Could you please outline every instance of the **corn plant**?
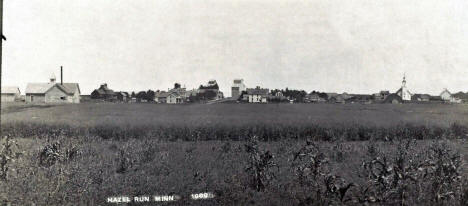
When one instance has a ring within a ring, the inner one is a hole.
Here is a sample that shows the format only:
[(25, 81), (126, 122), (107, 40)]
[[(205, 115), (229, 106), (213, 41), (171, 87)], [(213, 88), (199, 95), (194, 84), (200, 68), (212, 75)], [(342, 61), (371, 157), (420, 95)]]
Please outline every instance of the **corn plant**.
[(9, 135), (6, 135), (8, 136), (4, 136), (1, 140), (0, 147), (0, 180), (7, 181), (8, 173), (8, 172), (10, 168), (10, 163), (14, 163), (17, 158), (22, 154), (18, 150), (19, 146), (18, 145), (15, 141), (11, 139)]
[(249, 184), (251, 188), (255, 189), (257, 191), (264, 191), (266, 187), (271, 181), (275, 176), (271, 168), (279, 168), (273, 160), (274, 156), (268, 151), (261, 151), (258, 146), (259, 141), (257, 136), (253, 136), (247, 144), (245, 145), (246, 151), (249, 155), (249, 164), (245, 170), (248, 174), (250, 178)]

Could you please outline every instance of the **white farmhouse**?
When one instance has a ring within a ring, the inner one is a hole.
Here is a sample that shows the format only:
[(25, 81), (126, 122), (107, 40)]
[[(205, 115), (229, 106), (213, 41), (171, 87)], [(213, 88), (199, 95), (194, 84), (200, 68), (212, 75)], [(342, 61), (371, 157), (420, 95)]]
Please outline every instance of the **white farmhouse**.
[(249, 103), (267, 103), (267, 99), (269, 91), (269, 89), (261, 88), (258, 86), (255, 88), (247, 88), (246, 93), (247, 91), (247, 98)]
[(78, 83), (56, 83), (55, 75), (51, 75), (49, 83), (28, 83), (26, 88), (25, 95), (26, 93), (25, 100), (28, 103), (80, 103), (80, 89)]
[(451, 93), (446, 87), (441, 93), (440, 95), (441, 99), (447, 102), (456, 103), (461, 103), (462, 101), (461, 99), (454, 97)]

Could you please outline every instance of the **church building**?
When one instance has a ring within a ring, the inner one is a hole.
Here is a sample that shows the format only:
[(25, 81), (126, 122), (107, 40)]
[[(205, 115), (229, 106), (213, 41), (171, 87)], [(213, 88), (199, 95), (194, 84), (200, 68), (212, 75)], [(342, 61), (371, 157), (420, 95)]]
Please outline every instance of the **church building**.
[(412, 95), (412, 93), (407, 89), (406, 84), (406, 79), (404, 74), (403, 78), (402, 85), (400, 89), (396, 92), (397, 95), (401, 97), (403, 101), (411, 101)]

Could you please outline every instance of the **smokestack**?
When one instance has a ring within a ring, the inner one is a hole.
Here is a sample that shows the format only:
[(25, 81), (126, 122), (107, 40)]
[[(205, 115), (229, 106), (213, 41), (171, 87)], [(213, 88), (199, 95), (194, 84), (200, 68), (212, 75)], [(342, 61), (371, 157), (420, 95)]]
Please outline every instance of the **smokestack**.
[(61, 65), (61, 85), (63, 85), (63, 68)]

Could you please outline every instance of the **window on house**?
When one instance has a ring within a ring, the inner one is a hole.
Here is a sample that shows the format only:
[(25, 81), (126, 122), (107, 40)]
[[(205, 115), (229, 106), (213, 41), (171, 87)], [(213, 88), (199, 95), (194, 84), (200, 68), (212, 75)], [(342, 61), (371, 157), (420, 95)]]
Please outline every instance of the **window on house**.
[(66, 97), (60, 97), (61, 100), (66, 100)]

